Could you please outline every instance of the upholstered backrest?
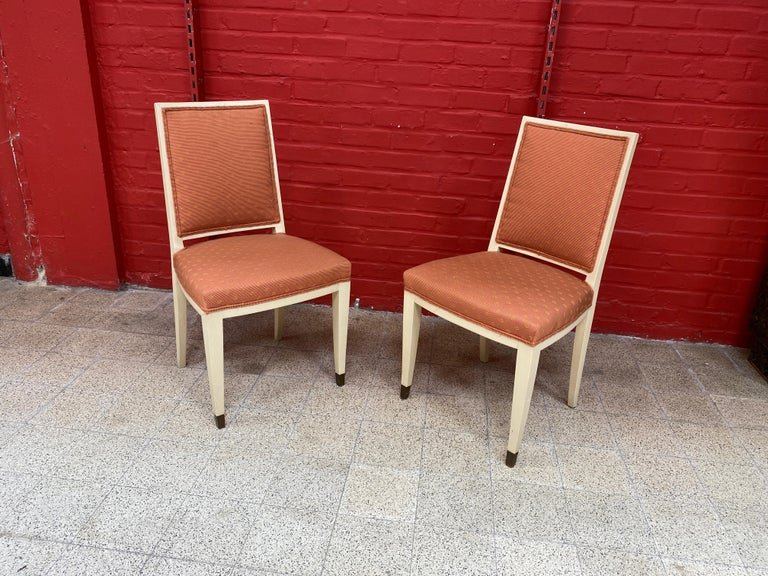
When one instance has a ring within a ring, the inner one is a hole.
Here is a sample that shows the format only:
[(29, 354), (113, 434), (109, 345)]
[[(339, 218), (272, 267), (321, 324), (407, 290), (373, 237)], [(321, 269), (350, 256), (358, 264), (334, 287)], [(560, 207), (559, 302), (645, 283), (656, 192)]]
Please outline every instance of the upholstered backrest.
[(160, 107), (177, 235), (182, 238), (190, 236), (280, 223), (281, 217), (268, 110), (265, 103), (255, 103), (251, 105), (233, 105), (223, 102), (218, 105), (197, 105)]
[(628, 164), (624, 161), (634, 150), (636, 134), (608, 131), (580, 130), (578, 126), (526, 118), (522, 125), (499, 219), (495, 240), (499, 245), (526, 250), (586, 272), (594, 270), (614, 196), (622, 192)]

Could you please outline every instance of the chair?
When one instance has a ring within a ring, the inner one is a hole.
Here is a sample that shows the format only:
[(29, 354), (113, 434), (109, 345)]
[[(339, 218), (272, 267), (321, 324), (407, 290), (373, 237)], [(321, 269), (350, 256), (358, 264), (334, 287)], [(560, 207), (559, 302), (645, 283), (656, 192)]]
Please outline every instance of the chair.
[(488, 339), (517, 349), (510, 426), (506, 458), (507, 467), (515, 466), (531, 400), (540, 352), (576, 328), (567, 405), (576, 406), (587, 346), (605, 259), (638, 134), (527, 117), (523, 118), (488, 251), (431, 261), (404, 272), (404, 314), (401, 399), (408, 398), (413, 376), (422, 308), (480, 336), (480, 360), (488, 361)]
[[(155, 110), (171, 250), (177, 360), (179, 368), (186, 365), (187, 324), (187, 300), (201, 316), (207, 367), (214, 416), (218, 429), (225, 426), (223, 351), (223, 319), (274, 309), (274, 336), (277, 341), (282, 335), (285, 306), (332, 294), (333, 340), (336, 384), (344, 385), (346, 345), (350, 291), (350, 262), (332, 251), (311, 242), (285, 234), (283, 215), (268, 101), (238, 101), (234, 102), (156, 103)], [(186, 245), (184, 241), (206, 239)], [(272, 232), (243, 234), (250, 231)]]

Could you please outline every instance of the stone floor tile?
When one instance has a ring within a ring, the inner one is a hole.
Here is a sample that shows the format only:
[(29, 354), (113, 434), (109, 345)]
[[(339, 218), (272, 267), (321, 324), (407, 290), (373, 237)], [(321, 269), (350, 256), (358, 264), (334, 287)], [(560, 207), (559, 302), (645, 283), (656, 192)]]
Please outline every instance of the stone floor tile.
[(504, 576), (581, 576), (582, 572), (579, 565), (578, 548), (572, 545), (549, 542), (539, 542), (528, 540), (518, 539), (497, 535), (495, 541), (499, 567), (498, 574)]
[(191, 442), (182, 440), (161, 440), (157, 439), (151, 441), (143, 447), (140, 454), (120, 480), (120, 484), (125, 486), (146, 489), (167, 489), (179, 492), (186, 492), (190, 490), (197, 478), (201, 473), (214, 448), (208, 444)]
[(277, 376), (262, 375), (255, 380), (243, 401), (244, 406), (258, 410), (289, 412), (301, 412), (305, 407), (312, 385), (308, 382), (295, 380)]
[(666, 558), (664, 561), (668, 576), (748, 576), (748, 572), (743, 567), (735, 565), (727, 565), (708, 562), (693, 562)]
[(635, 453), (625, 455), (625, 461), (635, 489), (641, 496), (668, 495), (684, 495), (700, 493), (703, 489), (699, 481), (695, 470), (688, 459), (654, 454)]
[(329, 513), (264, 506), (255, 520), (241, 552), (238, 562), (244, 566), (261, 570), (312, 575), (320, 574), (333, 529), (334, 515)]
[(661, 558), (651, 555), (640, 555), (599, 548), (580, 548), (579, 553), (580, 564), (583, 576), (598, 576), (611, 575), (634, 576), (667, 576)]
[[(211, 564), (161, 557), (150, 557), (140, 573), (144, 576), (233, 576), (233, 567)], [(257, 572), (253, 572), (242, 570), (237, 570), (237, 576), (258, 576)]]
[(416, 427), (421, 427), (425, 426), (427, 396), (417, 388), (412, 390), (408, 399), (402, 401), (398, 392), (384, 388), (373, 388), (369, 392), (363, 414), (365, 419), (382, 423), (386, 423)]
[(468, 476), (489, 476), (489, 444), (487, 436), (468, 432), (457, 432), (449, 430), (435, 429), (425, 429), (421, 463), (423, 471), (447, 474), (449, 473)]
[(662, 556), (684, 560), (703, 561), (730, 564), (739, 564), (739, 556), (733, 542), (725, 533), (717, 515), (710, 507), (707, 501), (699, 496), (656, 497), (648, 497), (643, 500), (643, 505), (656, 545)]
[(0, 573), (4, 576), (17, 576), (22, 574), (26, 576), (44, 576), (57, 557), (61, 555), (65, 548), (65, 544), (40, 540), (35, 540), (3, 534), (0, 534)]
[(297, 421), (287, 447), (292, 454), (309, 454), (322, 458), (335, 459), (345, 462), (351, 461), (361, 424), (360, 420), (353, 420), (331, 417), (317, 417), (310, 414), (303, 414)]
[(389, 467), (406, 470), (417, 470), (421, 464), (424, 430), (421, 428), (381, 422), (363, 421), (353, 459), (354, 464)]
[(511, 468), (506, 466), (507, 438), (491, 438), (490, 447), (490, 458), (492, 478), (494, 482), (513, 481), (555, 487), (562, 487), (561, 473), (559, 469), (554, 446), (550, 444), (537, 442), (524, 438), (515, 466)]
[(598, 383), (597, 385), (605, 412), (615, 415), (629, 415), (637, 417), (657, 418), (663, 416), (662, 409), (655, 396), (650, 390), (638, 385), (630, 386), (619, 385), (615, 383)]
[(712, 399), (722, 414), (726, 424), (732, 427), (760, 429), (768, 430), (768, 399), (738, 398), (723, 396), (713, 395)]
[(416, 517), (418, 526), (429, 525), (455, 530), (490, 533), (493, 529), (493, 516), (491, 483), (489, 477), (469, 476), (459, 476), (449, 473), (444, 474), (423, 472), (419, 482), (418, 503)]
[(51, 471), (56, 476), (76, 480), (91, 481), (103, 484), (113, 484), (119, 481), (138, 456), (143, 445), (143, 440), (127, 436), (99, 433), (88, 433), (77, 439), (73, 444), (69, 456)]
[(406, 576), (410, 574), (412, 539), (413, 541), (413, 525), (409, 523), (401, 523), (369, 518), (361, 518), (340, 514), (337, 518), (325, 561), (323, 572), (323, 576), (346, 576), (352, 574), (364, 574), (370, 576)]
[(559, 444), (570, 444), (609, 449), (615, 448), (616, 444), (608, 417), (603, 413), (568, 410), (562, 410), (550, 412), (550, 425), (554, 441)]
[(432, 364), (428, 382), (425, 392), (441, 395), (480, 397), (484, 396), (484, 370), (482, 365), (468, 365), (460, 366)]
[(594, 449), (586, 447), (556, 445), (555, 449), (559, 463), (564, 488), (574, 490), (584, 490), (606, 494), (629, 494), (631, 490), (630, 481), (621, 456), (618, 452), (614, 451)]
[(259, 505), (237, 500), (230, 500), (223, 496), (212, 498), (189, 497), (185, 501), (161, 537), (154, 554), (216, 564), (232, 563), (236, 560), (244, 544), (253, 523), (259, 515)]
[(60, 393), (60, 387), (43, 384), (37, 384), (21, 381), (0, 384), (0, 419), (8, 421), (25, 421), (30, 419)]
[(480, 398), (461, 396), (448, 396), (429, 394), (427, 398), (426, 409), (426, 427), (447, 429), (460, 432), (466, 432), (478, 434), (487, 434), (487, 411), (484, 400)]
[(90, 482), (49, 477), (42, 479), (19, 499), (13, 509), (9, 530), (13, 534), (62, 542), (71, 541), (108, 493), (109, 488), (103, 485)]
[(78, 546), (70, 546), (65, 551), (54, 563), (49, 569), (49, 573), (59, 576), (90, 576), (96, 574), (106, 576), (136, 576), (140, 574), (141, 568), (148, 559), (145, 555)]
[(717, 506), (717, 512), (725, 532), (725, 537), (733, 543), (744, 565), (750, 567), (764, 570), (768, 569), (768, 507), (763, 500), (760, 505), (746, 508), (742, 506), (737, 507)]
[(278, 462), (274, 479), (266, 494), (264, 502), (269, 505), (314, 511), (337, 512), (342, 496), (349, 468), (349, 463), (300, 454), (281, 458)]
[(157, 490), (127, 487), (115, 487), (79, 532), (75, 531), (78, 541), (83, 544), (120, 550), (147, 553), (152, 552), (160, 538), (166, 533), (171, 522), (184, 500), (184, 496), (166, 489)]
[(601, 546), (635, 554), (649, 554), (654, 552), (654, 542), (640, 506), (631, 496), (601, 494), (570, 490), (565, 493), (574, 528), (574, 542), (582, 546), (593, 547)]
[(691, 423), (675, 422), (670, 422), (670, 426), (676, 437), (681, 455), (697, 460), (730, 462), (740, 464), (749, 464), (749, 456), (746, 451), (735, 438), (731, 429), (716, 425), (703, 425)]
[(419, 480), (419, 472), (361, 465), (352, 465), (347, 478), (339, 512), (341, 514), (380, 519), (403, 523), (413, 523), (416, 507), (416, 499)]
[(560, 488), (550, 487), (511, 481), (503, 481), (493, 483), (493, 510), (496, 535), (502, 534), (513, 538), (568, 542), (573, 542), (573, 527), (570, 514), (567, 508), (564, 491)]
[(662, 420), (629, 416), (610, 416), (610, 423), (619, 448), (623, 454), (638, 453), (677, 456), (683, 455), (679, 446), (678, 441), (667, 422)]
[(278, 470), (278, 458), (268, 453), (252, 453), (232, 444), (228, 444), (216, 448), (197, 476), (196, 481), (187, 489), (192, 493), (214, 499), (237, 499), (250, 502), (262, 502)]
[(412, 576), (490, 576), (496, 573), (496, 564), (494, 560), (494, 543), (492, 537), (487, 534), (453, 530), (432, 526), (418, 526), (414, 534), (413, 557), (411, 571)]

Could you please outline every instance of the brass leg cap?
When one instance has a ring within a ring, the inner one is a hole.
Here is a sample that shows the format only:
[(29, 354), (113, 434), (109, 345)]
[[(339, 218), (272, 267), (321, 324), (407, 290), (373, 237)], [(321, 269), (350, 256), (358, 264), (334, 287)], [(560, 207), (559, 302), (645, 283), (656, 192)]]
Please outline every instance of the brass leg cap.
[(515, 466), (518, 454), (507, 451), (506, 458), (506, 466), (511, 468)]
[(404, 400), (408, 398), (410, 393), (410, 387), (408, 387), (401, 385), (400, 393), (400, 397), (403, 401)]
[(345, 382), (345, 374), (336, 374), (336, 383), (338, 387), (344, 386)]
[(215, 416), (215, 420), (217, 428), (222, 430), (225, 426), (225, 415), (223, 414)]

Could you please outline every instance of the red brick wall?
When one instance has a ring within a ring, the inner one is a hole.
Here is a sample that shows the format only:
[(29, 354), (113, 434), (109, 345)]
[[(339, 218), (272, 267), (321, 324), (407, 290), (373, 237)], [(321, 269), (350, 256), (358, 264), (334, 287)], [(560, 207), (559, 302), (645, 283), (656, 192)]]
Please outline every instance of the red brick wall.
[[(331, 247), (353, 260), (353, 294), (365, 306), (395, 310), (401, 306), (403, 269), (433, 258), (485, 249), (521, 115), (533, 113), (550, 3), (503, 0), (265, 0), (252, 9), (235, 0), (199, 0), (206, 96), (210, 99), (267, 98), (271, 101), (288, 231)], [(666, 338), (744, 342), (746, 318), (765, 257), (768, 98), (764, 1), (691, 3), (565, 0), (548, 117), (641, 131), (642, 137), (605, 274), (596, 323), (597, 330)], [(175, 0), (91, 0), (127, 282), (168, 287), (168, 249), (151, 102), (189, 99), (182, 4)]]
[(745, 343), (748, 318), (760, 274), (766, 262), (768, 222), (768, 16), (764, 0), (650, 3), (646, 2), (565, 2), (552, 93), (551, 117), (625, 127), (640, 132), (642, 136), (615, 233), (600, 295), (599, 328), (606, 331), (689, 339)]
[(7, 235), (5, 229), (3, 225), (4, 221), (3, 207), (0, 204), (0, 254), (7, 254), (10, 250)]

